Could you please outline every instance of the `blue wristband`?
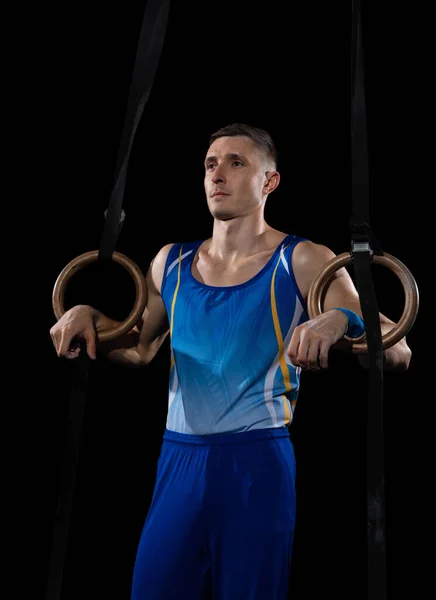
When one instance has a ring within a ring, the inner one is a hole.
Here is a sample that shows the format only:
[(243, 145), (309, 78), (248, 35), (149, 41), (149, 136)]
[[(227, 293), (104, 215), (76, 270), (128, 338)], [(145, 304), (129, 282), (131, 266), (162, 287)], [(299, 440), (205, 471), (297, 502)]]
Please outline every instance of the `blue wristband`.
[(364, 322), (358, 314), (354, 312), (349, 309), (343, 308), (336, 308), (333, 310), (338, 310), (343, 312), (347, 316), (348, 320), (348, 326), (345, 335), (352, 338), (358, 338), (365, 333), (365, 329)]

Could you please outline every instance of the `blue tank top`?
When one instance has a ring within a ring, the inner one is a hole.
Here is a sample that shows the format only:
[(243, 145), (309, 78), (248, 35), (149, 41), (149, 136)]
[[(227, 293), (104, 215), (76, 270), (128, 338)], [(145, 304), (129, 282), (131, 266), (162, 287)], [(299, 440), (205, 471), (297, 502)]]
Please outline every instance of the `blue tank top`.
[(289, 234), (279, 245), (267, 263), (253, 278), (239, 285), (220, 287), (207, 285), (194, 278), (191, 271), (192, 260), (203, 240), (174, 244), (167, 257), (161, 293), (169, 318), (171, 358), (166, 429), (173, 431), (197, 435), (242, 432), (255, 429), (288, 426), (291, 422), (298, 395), (301, 370), (290, 363), (286, 350), (295, 327), (308, 319), (307, 308), (296, 283), (292, 269), (292, 253), (296, 244), (305, 239)]

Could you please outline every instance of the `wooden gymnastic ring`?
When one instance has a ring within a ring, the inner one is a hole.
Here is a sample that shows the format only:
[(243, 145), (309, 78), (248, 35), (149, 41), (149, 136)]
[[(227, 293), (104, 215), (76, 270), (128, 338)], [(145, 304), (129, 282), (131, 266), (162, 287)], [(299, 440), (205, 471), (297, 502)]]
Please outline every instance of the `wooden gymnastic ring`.
[[(142, 317), (147, 299), (147, 290), (145, 277), (140, 268), (133, 261), (123, 254), (114, 251), (111, 258), (125, 268), (132, 277), (135, 283), (136, 293), (136, 297), (134, 306), (127, 318), (127, 319), (112, 329), (98, 334), (99, 341), (108, 341), (119, 337), (131, 330)], [(64, 305), (65, 292), (67, 284), (75, 274), (89, 264), (98, 260), (99, 250), (94, 250), (80, 255), (67, 264), (58, 276), (53, 289), (52, 300), (53, 309), (56, 317), (59, 320), (65, 312)]]
[[(403, 263), (393, 256), (387, 253), (381, 255), (372, 255), (372, 262), (389, 268), (400, 280), (405, 294), (405, 303), (403, 313), (397, 324), (387, 333), (382, 336), (382, 344), (384, 350), (394, 345), (405, 336), (414, 324), (418, 312), (419, 302), (419, 294), (416, 282), (410, 271)], [(307, 304), (309, 317), (313, 318), (322, 313), (321, 300), (325, 289), (336, 271), (352, 263), (352, 254), (347, 252), (338, 255), (326, 263), (312, 283), (309, 290)], [(349, 349), (355, 353), (366, 353), (368, 349), (366, 342), (354, 341), (345, 335), (345, 339), (338, 342), (337, 346)]]

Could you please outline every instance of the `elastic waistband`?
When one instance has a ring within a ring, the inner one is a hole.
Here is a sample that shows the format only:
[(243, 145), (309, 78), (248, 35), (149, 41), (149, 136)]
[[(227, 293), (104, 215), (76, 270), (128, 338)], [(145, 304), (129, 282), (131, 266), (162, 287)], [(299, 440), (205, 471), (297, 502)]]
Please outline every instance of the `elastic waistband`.
[(258, 441), (262, 441), (280, 438), (290, 438), (290, 434), (288, 428), (283, 426), (278, 428), (255, 429), (244, 432), (232, 433), (222, 433), (206, 435), (196, 435), (181, 433), (166, 429), (163, 436), (163, 440), (170, 442), (181, 443), (191, 445), (211, 446), (218, 445), (224, 445), (246, 443)]

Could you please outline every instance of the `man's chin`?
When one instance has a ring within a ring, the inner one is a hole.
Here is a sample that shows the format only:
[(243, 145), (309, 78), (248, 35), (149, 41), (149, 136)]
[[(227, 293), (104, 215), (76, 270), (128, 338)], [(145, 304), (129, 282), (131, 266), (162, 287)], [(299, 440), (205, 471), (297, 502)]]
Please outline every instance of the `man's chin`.
[(219, 211), (213, 210), (215, 211), (211, 211), (211, 213), (214, 219), (220, 221), (227, 221), (235, 218), (235, 215), (226, 211)]

